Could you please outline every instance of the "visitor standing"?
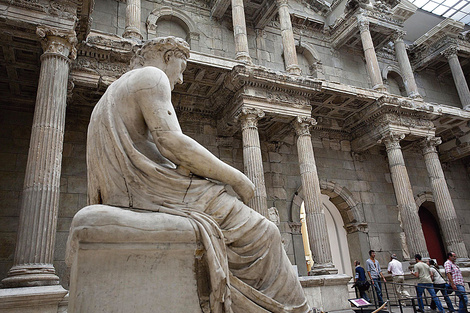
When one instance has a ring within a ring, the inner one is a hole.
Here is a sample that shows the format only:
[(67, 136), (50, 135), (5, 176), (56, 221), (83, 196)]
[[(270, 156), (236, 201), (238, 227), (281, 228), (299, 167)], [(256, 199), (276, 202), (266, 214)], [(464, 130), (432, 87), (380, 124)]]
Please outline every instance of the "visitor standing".
[[(428, 264), (430, 268), (432, 281), (433, 281), (433, 286), (436, 293), (436, 296), (439, 291), (440, 291), (442, 295), (443, 295), (448, 308), (449, 312), (453, 312), (455, 311), (453, 307), (453, 305), (447, 293), (446, 284), (444, 277), (442, 276), (436, 263), (432, 259), (428, 261)], [(435, 309), (436, 305), (434, 301), (432, 301), (431, 306), (430, 304), (431, 309)]]
[(388, 265), (388, 271), (391, 275), (392, 273), (392, 278), (397, 296), (401, 299), (410, 297), (410, 294), (405, 290), (403, 285), (404, 283), (404, 272), (402, 266), (402, 264), (398, 259), (396, 254), (392, 254), (391, 259)]
[(354, 264), (355, 264), (355, 287), (359, 290), (360, 294), (360, 297), (364, 299), (369, 302), (370, 300), (368, 296), (366, 291), (369, 289), (370, 285), (368, 281), (367, 280), (364, 268), (360, 265), (360, 261), (356, 260)]
[(459, 298), (459, 308), (458, 312), (461, 313), (467, 312), (467, 308), (468, 300), (465, 289), (464, 284), (463, 277), (460, 268), (455, 263), (457, 257), (454, 251), (447, 254), (448, 260), (444, 264), (445, 271), (449, 281), (449, 283), (455, 292), (455, 293)]
[(420, 254), (416, 254), (415, 257), (416, 263), (414, 266), (414, 270), (413, 275), (418, 278), (418, 284), (416, 288), (417, 292), (418, 302), (419, 307), (418, 312), (424, 312), (424, 306), (422, 296), (426, 289), (436, 304), (436, 306), (439, 312), (443, 313), (444, 311), (440, 301), (437, 297), (435, 292), (433, 288), (430, 269), (428, 265), (422, 261), (422, 257)]
[(379, 304), (381, 306), (384, 302), (382, 297), (382, 293), (380, 277), (382, 277), (383, 281), (386, 282), (386, 280), (382, 273), (381, 268), (379, 262), (375, 258), (376, 254), (374, 250), (370, 250), (369, 253), (370, 258), (366, 260), (366, 266), (368, 275), (371, 280), (376, 292)]

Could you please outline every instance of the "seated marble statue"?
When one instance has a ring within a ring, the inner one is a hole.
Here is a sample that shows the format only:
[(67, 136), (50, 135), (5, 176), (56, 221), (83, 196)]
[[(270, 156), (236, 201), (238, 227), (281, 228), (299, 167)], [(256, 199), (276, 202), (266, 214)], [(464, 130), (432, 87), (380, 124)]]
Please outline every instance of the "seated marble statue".
[[(280, 233), (274, 224), (244, 204), (254, 195), (254, 185), (243, 173), (223, 162), (194, 140), (182, 133), (171, 99), (171, 93), (176, 83), (182, 83), (186, 62), (189, 57), (189, 45), (181, 39), (173, 37), (162, 37), (147, 41), (136, 53), (131, 62), (131, 70), (111, 84), (93, 111), (88, 129), (87, 155), (89, 204), (103, 204), (132, 210), (161, 212), (189, 217), (197, 224), (204, 247), (210, 275), (209, 279), (211, 287), (210, 304), (212, 312), (309, 312), (310, 310), (296, 274), (282, 246)], [(226, 192), (225, 184), (229, 184), (244, 202)]]

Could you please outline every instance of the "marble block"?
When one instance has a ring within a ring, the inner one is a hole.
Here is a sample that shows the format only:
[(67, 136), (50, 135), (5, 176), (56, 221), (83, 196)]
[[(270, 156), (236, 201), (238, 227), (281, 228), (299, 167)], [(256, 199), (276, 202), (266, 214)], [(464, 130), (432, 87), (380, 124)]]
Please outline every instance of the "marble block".
[(206, 275), (201, 274), (203, 258), (195, 257), (203, 254), (196, 236), (195, 227), (188, 218), (156, 212), (137, 212), (104, 205), (93, 205), (82, 209), (76, 215), (73, 220), (67, 245), (67, 262), (71, 267), (69, 313), (104, 312), (153, 312), (202, 312), (203, 300), (207, 298), (203, 292), (207, 286), (204, 280)]

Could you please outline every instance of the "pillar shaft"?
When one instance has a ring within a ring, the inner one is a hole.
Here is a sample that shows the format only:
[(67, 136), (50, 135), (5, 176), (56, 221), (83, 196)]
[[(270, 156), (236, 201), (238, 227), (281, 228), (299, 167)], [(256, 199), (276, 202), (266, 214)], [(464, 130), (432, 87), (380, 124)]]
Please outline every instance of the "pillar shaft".
[(392, 180), (401, 220), (403, 230), (405, 234), (408, 247), (411, 255), (418, 253), (425, 257), (429, 256), (426, 245), (425, 239), (418, 213), (418, 210), (413, 195), (412, 189), (399, 142), (405, 136), (393, 133), (390, 133), (381, 140), (385, 144), (388, 157)]
[(126, 26), (123, 35), (124, 38), (129, 38), (133, 39), (142, 40), (143, 38), (140, 30), (141, 18), (141, 0), (127, 0), (126, 15)]
[(470, 93), (469, 88), (467, 83), (457, 55), (457, 47), (452, 46), (448, 48), (442, 53), (448, 60), (449, 65), (451, 70), (455, 85), (458, 92), (461, 103), (463, 108), (467, 108), (470, 104)]
[(363, 47), (366, 64), (367, 71), (370, 78), (372, 84), (372, 88), (381, 91), (387, 91), (383, 83), (378, 62), (374, 47), (372, 38), (369, 29), (369, 22), (362, 19), (358, 19), (358, 25), (360, 32), (361, 40)]
[(18, 239), (15, 252), (14, 265), (10, 270), (7, 278), (2, 281), (7, 286), (26, 286), (58, 284), (58, 278), (55, 274), (53, 262), (58, 206), (65, 118), (67, 87), (69, 67), (69, 54), (73, 48), (72, 44), (76, 41), (74, 34), (65, 34), (57, 30), (39, 27), (37, 32), (44, 40), (43, 44), (44, 52), (41, 58), (41, 67), (26, 170), (20, 210), (20, 217), (18, 231)]
[(429, 176), (437, 212), (447, 251), (454, 251), (460, 258), (467, 258), (468, 256), (467, 250), (465, 246), (455, 210), (448, 188), (436, 148), (441, 142), (440, 138), (426, 138), (421, 141), (421, 145), (426, 166)]
[(241, 122), (243, 147), (243, 151), (244, 171), (248, 178), (254, 183), (255, 187), (254, 195), (253, 199), (249, 201), (249, 206), (259, 213), (268, 218), (267, 203), (267, 198), (262, 158), (257, 123), (260, 118), (264, 117), (264, 112), (260, 110), (244, 108), (239, 118)]
[(332, 261), (332, 257), (324, 211), (321, 199), (321, 194), (319, 180), (316, 167), (313, 148), (309, 128), (317, 122), (312, 118), (303, 118), (299, 117), (294, 121), (294, 126), (297, 136), (297, 145), (302, 188), (304, 195), (304, 202), (309, 241), (315, 263), (313, 268), (324, 268), (328, 267), (333, 268)]
[(249, 52), (246, 25), (244, 7), (243, 0), (231, 0), (232, 10), (232, 16), (236, 55), (235, 59), (247, 63), (253, 63), (249, 54)]
[(297, 75), (301, 75), (301, 70), (298, 64), (297, 55), (291, 19), (287, 0), (277, 0), (279, 17), (283, 47), (285, 66), (287, 71), (292, 74)]
[(394, 33), (394, 43), (396, 55), (399, 65), (401, 71), (403, 76), (404, 83), (406, 90), (408, 96), (412, 98), (421, 97), (419, 94), (418, 89), (413, 72), (406, 50), (406, 47), (403, 38), (406, 33), (403, 31), (398, 31)]

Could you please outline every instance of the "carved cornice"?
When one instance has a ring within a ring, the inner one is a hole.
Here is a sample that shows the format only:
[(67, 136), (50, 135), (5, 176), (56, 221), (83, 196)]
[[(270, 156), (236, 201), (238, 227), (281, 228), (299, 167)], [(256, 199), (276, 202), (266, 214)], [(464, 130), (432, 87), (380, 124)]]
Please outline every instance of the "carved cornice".
[(293, 126), (298, 136), (310, 136), (310, 128), (318, 123), (316, 121), (314, 118), (304, 117), (299, 117), (301, 116), (297, 117), (296, 117), (294, 121)]
[(369, 233), (368, 232), (368, 224), (366, 223), (351, 223), (344, 226), (344, 227), (347, 233), (350, 234), (357, 232)]
[(424, 138), (420, 141), (419, 140), (419, 144), (422, 150), (423, 154), (424, 155), (430, 153), (437, 153), (437, 151), (436, 147), (442, 143), (442, 141), (440, 137), (429, 137), (431, 136)]
[(46, 55), (55, 55), (71, 59), (76, 59), (76, 47), (77, 39), (74, 31), (65, 31), (61, 29), (43, 26), (38, 26), (36, 30), (37, 35), (41, 38), (41, 42), (44, 52), (43, 56)]
[(257, 129), (258, 121), (265, 116), (265, 113), (261, 110), (253, 108), (242, 108), (240, 113), (234, 118), (239, 121), (240, 121), (242, 131), (246, 129), (251, 128)]

